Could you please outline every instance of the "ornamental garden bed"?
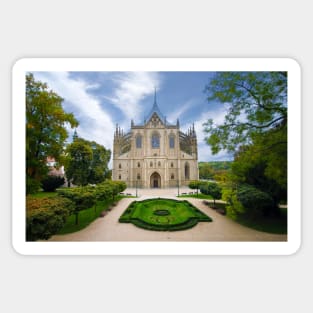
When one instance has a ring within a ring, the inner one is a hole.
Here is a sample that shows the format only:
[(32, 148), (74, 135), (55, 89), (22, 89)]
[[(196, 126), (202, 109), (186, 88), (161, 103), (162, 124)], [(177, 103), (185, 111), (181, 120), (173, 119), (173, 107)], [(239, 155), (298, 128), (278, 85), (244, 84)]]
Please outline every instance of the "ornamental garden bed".
[(149, 230), (164, 231), (175, 231), (188, 229), (195, 226), (199, 222), (212, 222), (211, 218), (199, 210), (187, 201), (181, 201), (175, 200), (158, 198), (160, 199), (150, 199), (142, 201), (136, 201), (132, 202), (119, 219), (119, 223), (131, 223), (138, 227)]

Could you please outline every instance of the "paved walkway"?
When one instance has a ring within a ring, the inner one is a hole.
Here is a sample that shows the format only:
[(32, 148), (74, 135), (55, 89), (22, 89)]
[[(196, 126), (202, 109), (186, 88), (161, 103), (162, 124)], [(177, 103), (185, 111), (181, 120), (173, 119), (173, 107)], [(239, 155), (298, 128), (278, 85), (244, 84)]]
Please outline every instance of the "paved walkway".
[[(221, 215), (214, 210), (203, 204), (201, 199), (190, 198), (186, 199), (213, 219), (213, 222), (201, 222), (191, 229), (173, 232), (162, 232), (145, 230), (137, 227), (132, 224), (119, 223), (118, 219), (130, 203), (135, 200), (139, 201), (144, 199), (162, 197), (175, 199), (177, 194), (177, 189), (138, 189), (138, 198), (125, 198), (120, 201), (117, 206), (104, 217), (96, 220), (83, 230), (67, 235), (56, 235), (51, 237), (50, 241), (287, 241), (287, 235), (271, 234), (254, 230), (238, 224), (226, 217)], [(135, 195), (137, 190), (132, 189), (128, 189), (124, 192)], [(187, 192), (192, 191), (188, 189), (181, 189), (180, 193)]]

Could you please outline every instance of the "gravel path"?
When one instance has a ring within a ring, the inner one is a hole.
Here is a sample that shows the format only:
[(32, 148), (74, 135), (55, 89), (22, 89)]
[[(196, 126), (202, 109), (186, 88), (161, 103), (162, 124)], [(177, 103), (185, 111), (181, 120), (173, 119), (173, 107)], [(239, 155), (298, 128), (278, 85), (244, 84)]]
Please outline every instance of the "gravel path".
[[(50, 241), (287, 241), (287, 235), (271, 234), (258, 231), (240, 225), (203, 204), (201, 199), (190, 198), (186, 199), (213, 219), (213, 223), (201, 222), (191, 229), (173, 232), (167, 232), (151, 231), (142, 229), (130, 224), (119, 223), (118, 219), (130, 203), (135, 200), (139, 201), (149, 198), (160, 197), (176, 199), (177, 189), (140, 189), (138, 193), (139, 198), (125, 198), (120, 201), (117, 206), (104, 217), (96, 220), (83, 230), (71, 234), (63, 235), (56, 235), (51, 237)], [(126, 192), (135, 195), (136, 191), (133, 189), (127, 189)], [(190, 192), (190, 189), (181, 189), (180, 192)]]

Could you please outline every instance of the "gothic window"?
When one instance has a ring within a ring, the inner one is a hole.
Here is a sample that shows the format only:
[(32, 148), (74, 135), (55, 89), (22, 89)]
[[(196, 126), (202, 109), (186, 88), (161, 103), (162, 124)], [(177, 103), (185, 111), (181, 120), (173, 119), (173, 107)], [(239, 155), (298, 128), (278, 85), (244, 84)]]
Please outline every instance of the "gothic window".
[(119, 165), (119, 169), (123, 168), (122, 167), (120, 163)]
[(121, 180), (121, 175), (119, 175), (119, 180)]
[(137, 180), (140, 180), (141, 179), (140, 174), (137, 174)]
[(153, 162), (150, 162), (150, 167), (153, 167)]
[(170, 135), (169, 140), (169, 146), (171, 149), (175, 148), (175, 137), (172, 135)]
[(136, 148), (142, 148), (142, 136), (141, 135), (137, 135), (136, 138)]
[(173, 169), (174, 166), (173, 162), (171, 162), (171, 166)]
[(160, 168), (161, 166), (161, 162), (159, 160), (158, 165)]
[(190, 177), (190, 168), (188, 163), (186, 161), (185, 166), (185, 179), (187, 179), (187, 181)]
[(138, 162), (137, 165), (138, 169), (140, 166), (140, 162)]
[(151, 142), (152, 148), (159, 148), (160, 146), (160, 139), (159, 135), (155, 133), (156, 134), (153, 134), (151, 138)]
[(174, 174), (171, 174), (171, 178), (173, 181), (174, 177)]

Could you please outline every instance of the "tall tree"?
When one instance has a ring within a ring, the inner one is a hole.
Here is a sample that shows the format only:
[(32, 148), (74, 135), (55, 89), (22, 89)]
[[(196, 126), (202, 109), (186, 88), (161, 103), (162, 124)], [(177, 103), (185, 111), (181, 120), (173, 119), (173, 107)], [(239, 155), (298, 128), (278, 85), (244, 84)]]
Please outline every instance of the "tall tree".
[(62, 105), (63, 99), (57, 94), (48, 88), (47, 84), (39, 81), (35, 81), (33, 74), (30, 73), (26, 75), (26, 171), (27, 183), (31, 181), (38, 181), (46, 174), (47, 170), (46, 161), (48, 156), (53, 157), (58, 162), (64, 150), (64, 144), (68, 134), (65, 126), (75, 127), (79, 124), (72, 113), (66, 113), (63, 109)]
[(89, 144), (88, 144), (83, 140), (77, 139), (67, 146), (67, 160), (65, 168), (65, 171), (68, 182), (74, 183), (75, 185), (84, 186), (88, 184), (88, 179), (90, 170), (90, 166), (92, 159), (92, 150)]
[(68, 180), (72, 182), (77, 185), (95, 184), (103, 182), (105, 180), (108, 170), (108, 163), (110, 159), (111, 155), (111, 151), (103, 146), (93, 141), (88, 141), (76, 135), (72, 143), (68, 145), (67, 150), (67, 161), (65, 166), (65, 170)]
[(234, 162), (232, 166), (232, 180), (238, 183), (250, 184), (272, 195), (276, 203), (281, 199), (286, 198), (287, 184), (287, 72), (226, 72), (217, 74), (206, 88), (209, 101), (215, 101), (227, 107), (227, 111), (223, 124), (217, 125), (211, 120), (204, 124), (205, 130), (208, 135), (206, 139), (214, 154), (223, 149), (234, 153)]
[[(227, 112), (223, 124), (219, 125), (214, 124), (211, 118), (205, 125), (205, 132), (208, 132), (207, 142), (211, 147), (213, 153), (215, 154), (223, 149), (234, 152), (242, 145), (250, 144), (259, 137), (271, 130), (275, 133), (281, 131), (286, 133), (287, 123), (287, 72), (223, 72), (216, 74), (215, 78), (211, 80), (206, 89), (209, 101), (216, 101), (227, 107)], [(286, 139), (276, 135), (277, 139), (266, 145), (269, 148), (278, 145), (287, 145)]]
[(109, 169), (108, 168), (108, 163), (110, 160), (111, 155), (111, 151), (103, 146), (93, 141), (89, 143), (92, 149), (92, 158), (90, 170), (89, 177), (88, 179), (90, 184), (95, 184), (103, 182), (108, 174)]

